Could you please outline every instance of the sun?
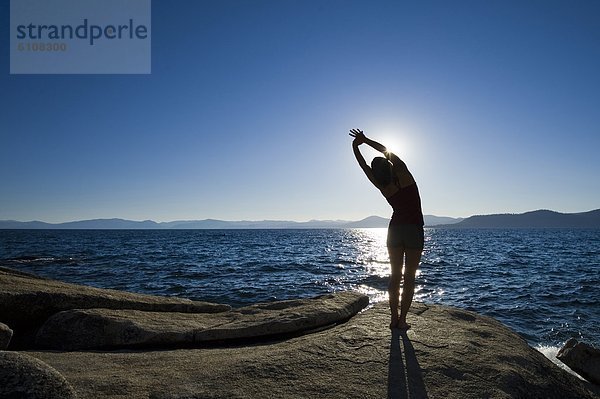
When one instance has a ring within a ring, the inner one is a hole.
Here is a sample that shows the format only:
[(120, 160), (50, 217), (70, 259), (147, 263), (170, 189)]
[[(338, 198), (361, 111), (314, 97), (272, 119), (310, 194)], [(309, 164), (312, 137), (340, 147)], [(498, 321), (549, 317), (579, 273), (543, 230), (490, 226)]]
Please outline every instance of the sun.
[(388, 134), (382, 135), (381, 139), (381, 143), (385, 146), (388, 151), (391, 152), (400, 157), (408, 155), (409, 151), (409, 147), (407, 146), (406, 141), (401, 135), (397, 133), (398, 134)]
[(388, 151), (396, 155), (405, 162), (409, 161), (413, 161), (419, 152), (415, 145), (419, 140), (417, 136), (418, 129), (404, 121), (403, 123), (388, 122), (388, 123), (382, 121), (371, 126), (366, 131), (366, 135), (385, 146)]

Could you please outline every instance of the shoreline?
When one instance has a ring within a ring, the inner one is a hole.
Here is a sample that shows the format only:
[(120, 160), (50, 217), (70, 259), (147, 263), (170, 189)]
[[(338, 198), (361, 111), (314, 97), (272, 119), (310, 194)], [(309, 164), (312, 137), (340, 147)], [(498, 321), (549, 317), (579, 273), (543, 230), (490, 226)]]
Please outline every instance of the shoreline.
[[(143, 349), (124, 346), (112, 349), (44, 350), (31, 347), (24, 350), (0, 353), (0, 359), (10, 354), (44, 364), (80, 398), (115, 398), (119, 397), (164, 399), (215, 398), (301, 397), (366, 398), (395, 397), (433, 397), (455, 398), (506, 397), (599, 398), (600, 389), (560, 369), (513, 331), (495, 319), (453, 307), (415, 302), (408, 316), (413, 328), (405, 333), (388, 330), (388, 304), (379, 302), (362, 311), (366, 304), (360, 295), (349, 292), (307, 300), (295, 300), (253, 305), (242, 310), (208, 307), (211, 313), (198, 313), (200, 304), (189, 301), (97, 289), (52, 281), (1, 269), (0, 274), (0, 322), (23, 316), (24, 308), (10, 316), (7, 302), (20, 296), (26, 305), (45, 316), (44, 306), (90, 305), (87, 310), (63, 310), (47, 317), (51, 319), (63, 314), (83, 320), (104, 320), (108, 325), (129, 326), (124, 331), (130, 340), (135, 331), (145, 332), (144, 340), (153, 337), (148, 333), (159, 333), (161, 339), (187, 339), (188, 335), (172, 335), (178, 331), (194, 331), (193, 337), (212, 336), (221, 343), (216, 346), (195, 343), (192, 347), (149, 346)], [(283, 326), (298, 328), (296, 336), (257, 335), (251, 342), (223, 341), (223, 334), (251, 334), (251, 325), (266, 333)], [(90, 294), (117, 299), (118, 306), (150, 306), (150, 310), (94, 309), (97, 304), (111, 305)], [(56, 324), (64, 331), (57, 342), (62, 345), (65, 338), (79, 332), (68, 326), (70, 320)], [(319, 318), (322, 327), (309, 329), (305, 327)], [(176, 309), (157, 311), (164, 304)], [(73, 324), (80, 330), (93, 325)], [(105, 338), (92, 329), (91, 336)], [(32, 299), (41, 297), (45, 300), (37, 303)], [(218, 321), (210, 327), (208, 321)]]
[(416, 304), (408, 319), (414, 326), (406, 334), (389, 330), (384, 322), (388, 317), (386, 304), (379, 304), (334, 327), (293, 338), (251, 344), (191, 349), (52, 352), (48, 351), (28, 351), (24, 353), (47, 363), (60, 372), (82, 398), (115, 398), (125, 396), (133, 398), (259, 398), (269, 394), (275, 397), (332, 397), (336, 398), (425, 397), (469, 398), (492, 397), (598, 398), (599, 391), (555, 366), (549, 360), (495, 320), (454, 308)]

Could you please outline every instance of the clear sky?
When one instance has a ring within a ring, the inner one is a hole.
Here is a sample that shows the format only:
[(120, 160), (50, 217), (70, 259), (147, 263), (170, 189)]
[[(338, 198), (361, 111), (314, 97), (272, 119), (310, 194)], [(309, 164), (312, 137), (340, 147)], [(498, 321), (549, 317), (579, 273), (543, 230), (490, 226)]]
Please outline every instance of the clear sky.
[(357, 127), (389, 147), (405, 160), (420, 186), (424, 213), (445, 216), (521, 212), (543, 208), (570, 213), (600, 208), (600, 1), (380, 1), (324, 0), (245, 1), (157, 0), (152, 1), (152, 73), (148, 75), (9, 75), (9, 1), (0, 4), (0, 172), (0, 219), (58, 222), (94, 218), (120, 218), (163, 221), (185, 219), (265, 220), (358, 219), (371, 215), (390, 216), (391, 210), (383, 197), (372, 187), (354, 160), (348, 129)]

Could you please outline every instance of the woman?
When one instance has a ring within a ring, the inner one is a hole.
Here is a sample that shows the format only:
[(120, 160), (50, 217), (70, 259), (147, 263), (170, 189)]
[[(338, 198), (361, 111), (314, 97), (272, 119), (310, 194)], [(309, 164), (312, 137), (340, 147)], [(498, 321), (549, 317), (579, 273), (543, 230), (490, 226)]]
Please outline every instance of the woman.
[[(420, 197), (416, 183), (412, 175), (403, 161), (380, 144), (366, 137), (360, 129), (351, 129), (350, 134), (353, 138), (353, 149), (356, 159), (368, 178), (381, 192), (393, 209), (393, 214), (388, 228), (387, 243), (391, 266), (391, 275), (388, 289), (391, 314), (391, 321), (390, 328), (398, 328), (406, 331), (411, 327), (406, 321), (407, 314), (413, 299), (415, 282), (415, 275), (419, 264), (424, 243), (423, 220)], [(362, 144), (367, 144), (386, 156), (374, 158), (369, 168), (358, 148)], [(402, 297), (400, 303), (400, 314), (398, 315), (399, 292), (401, 277), (403, 281)]]

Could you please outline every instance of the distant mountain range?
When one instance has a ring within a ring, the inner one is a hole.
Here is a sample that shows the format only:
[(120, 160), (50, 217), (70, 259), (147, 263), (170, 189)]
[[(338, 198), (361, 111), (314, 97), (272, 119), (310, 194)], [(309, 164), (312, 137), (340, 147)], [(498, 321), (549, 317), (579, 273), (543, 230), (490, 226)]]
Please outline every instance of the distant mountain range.
[[(377, 216), (371, 216), (358, 221), (330, 220), (313, 220), (305, 222), (268, 220), (258, 221), (229, 221), (210, 219), (185, 221), (157, 222), (151, 220), (141, 221), (135, 221), (120, 219), (102, 219), (86, 220), (54, 224), (37, 221), (23, 222), (7, 220), (0, 221), (0, 229), (303, 229), (326, 228), (378, 228), (387, 227), (390, 219)], [(447, 228), (592, 228), (600, 228), (600, 209), (581, 213), (562, 213), (546, 210), (540, 210), (519, 214), (501, 214), (472, 216), (465, 219), (425, 215), (425, 225), (430, 227)]]
[(518, 214), (506, 214), (480, 215), (472, 216), (463, 220), (458, 223), (438, 225), (441, 228), (600, 228), (600, 209), (596, 209), (588, 212), (576, 213), (563, 213), (547, 210), (539, 210)]
[[(7, 220), (0, 221), (0, 229), (304, 229), (327, 228), (379, 228), (388, 226), (389, 219), (377, 216), (371, 216), (358, 221), (332, 220), (313, 220), (305, 222), (269, 220), (255, 221), (229, 221), (210, 219), (185, 221), (157, 222), (151, 220), (141, 221), (135, 221), (120, 219), (98, 219), (77, 221), (53, 224), (39, 221), (24, 222)], [(425, 219), (427, 225), (450, 224), (459, 222), (464, 219), (459, 218), (439, 217), (426, 214)]]

